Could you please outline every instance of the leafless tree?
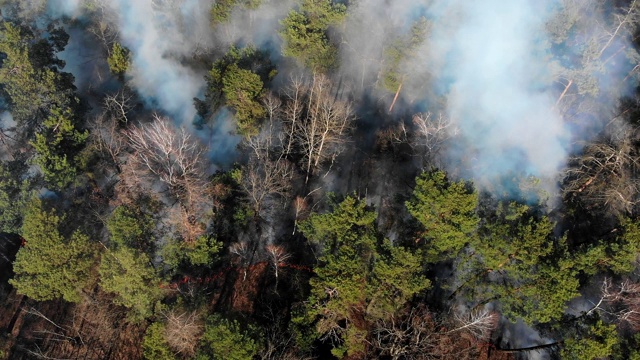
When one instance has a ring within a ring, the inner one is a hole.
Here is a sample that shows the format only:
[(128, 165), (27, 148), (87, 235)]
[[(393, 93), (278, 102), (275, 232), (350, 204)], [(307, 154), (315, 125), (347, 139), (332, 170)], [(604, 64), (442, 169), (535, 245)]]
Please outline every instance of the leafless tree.
[(374, 347), (383, 355), (388, 356), (392, 359), (433, 359), (433, 349), (437, 341), (437, 324), (431, 313), (425, 307), (412, 307), (407, 313), (392, 316), (378, 320), (373, 331), (371, 342)]
[(601, 57), (604, 53), (614, 41), (618, 37), (622, 36), (622, 32), (629, 36), (635, 31), (640, 15), (640, 5), (637, 0), (633, 0), (626, 9), (622, 9), (621, 12), (613, 14), (614, 18), (613, 25), (611, 28), (605, 28), (602, 32), (603, 36), (606, 40), (598, 52), (598, 57)]
[(229, 246), (229, 252), (237, 258), (239, 266), (243, 268), (243, 281), (246, 280), (248, 266), (251, 260), (251, 251), (249, 246), (247, 242), (242, 241), (234, 243)]
[(443, 147), (447, 140), (457, 135), (459, 131), (451, 119), (446, 117), (441, 114), (434, 116), (430, 113), (419, 113), (414, 115), (412, 121), (415, 127), (416, 135), (412, 141), (414, 146), (424, 151), (427, 160), (432, 161)]
[(112, 117), (123, 123), (127, 123), (129, 113), (135, 106), (134, 101), (135, 97), (132, 91), (126, 88), (124, 88), (113, 94), (107, 94), (103, 101), (105, 109)]
[(115, 13), (110, 9), (109, 0), (88, 0), (87, 2), (91, 5), (94, 10), (92, 15), (93, 21), (91, 21), (88, 31), (95, 35), (109, 55), (114, 42), (116, 42), (118, 37), (117, 26), (117, 18)]
[(258, 355), (259, 359), (264, 360), (310, 360), (314, 357), (308, 357), (299, 353), (295, 345), (295, 335), (288, 331), (289, 325), (288, 316), (288, 312), (279, 306), (275, 306), (271, 303), (267, 303), (260, 315), (265, 321), (266, 326), (263, 332), (264, 336), (264, 345)]
[(266, 199), (275, 195), (285, 198), (288, 194), (291, 188), (291, 181), (295, 173), (292, 164), (288, 161), (284, 159), (276, 160), (264, 159), (262, 160), (252, 159), (245, 168), (245, 173), (241, 184), (253, 206), (253, 209), (257, 215), (263, 210), (263, 205)]
[(204, 149), (198, 141), (184, 128), (177, 128), (167, 119), (155, 115), (152, 123), (132, 127), (125, 133), (130, 145), (135, 151), (133, 158), (136, 164), (147, 171), (147, 173), (167, 185), (172, 194), (178, 198), (184, 206), (190, 207), (202, 199), (206, 191), (205, 170), (202, 166), (205, 162), (204, 155)]
[(267, 95), (263, 101), (267, 110), (267, 120), (263, 125), (260, 132), (254, 136), (250, 136), (244, 140), (244, 145), (252, 150), (248, 164), (243, 169), (243, 176), (241, 185), (253, 207), (256, 214), (260, 215), (265, 201), (277, 197), (285, 199), (292, 188), (292, 181), (295, 175), (294, 165), (285, 157), (282, 122), (279, 117), (281, 103), (279, 99), (272, 95)]
[(292, 235), (295, 235), (298, 223), (301, 219), (305, 219), (309, 215), (310, 211), (309, 206), (305, 198), (299, 196), (293, 201), (294, 217), (294, 229)]
[(633, 282), (628, 279), (621, 281), (618, 285), (614, 284), (610, 278), (605, 278), (601, 287), (601, 297), (597, 303), (586, 314), (597, 311), (615, 321), (626, 325), (635, 331), (640, 330), (640, 283)]
[(202, 320), (198, 312), (194, 311), (190, 312), (184, 312), (170, 311), (163, 313), (166, 320), (165, 331), (165, 338), (169, 346), (175, 351), (183, 356), (190, 358), (195, 354), (198, 345), (199, 339), (203, 331)]
[(589, 208), (602, 207), (607, 210), (609, 214), (616, 215), (630, 212), (637, 201), (637, 197), (640, 185), (636, 176), (638, 169), (638, 165), (632, 140), (628, 137), (617, 142), (612, 141), (589, 144), (585, 149), (583, 154), (570, 160), (569, 166), (565, 173), (564, 190), (565, 197), (569, 195), (577, 198)]
[(295, 147), (300, 150), (301, 163), (307, 175), (305, 182), (308, 182), (313, 170), (326, 160), (333, 159), (339, 154), (346, 140), (346, 134), (351, 129), (354, 117), (350, 103), (337, 98), (333, 93), (333, 88), (327, 78), (321, 75), (314, 75), (309, 84), (297, 79), (293, 80), (286, 94), (287, 101), (284, 114), (285, 133), (287, 137), (284, 148), (284, 153), (289, 154)]
[[(497, 314), (488, 312), (474, 312), (461, 316), (453, 321), (462, 326), (446, 331), (446, 325), (449, 321), (445, 319), (438, 319), (425, 306), (417, 306), (378, 320), (375, 324), (370, 342), (377, 355), (387, 356), (393, 359), (417, 359), (421, 360), (438, 359), (476, 359), (480, 358), (478, 342), (486, 340), (488, 333), (484, 330), (480, 331), (479, 329), (494, 329), (498, 318)], [(482, 336), (481, 340), (478, 335)]]
[(277, 288), (279, 276), (279, 269), (287, 260), (291, 258), (291, 254), (287, 252), (283, 246), (273, 245), (266, 245), (266, 251), (271, 265), (274, 269), (275, 277), (276, 280), (275, 287), (277, 293)]
[(292, 152), (294, 144), (296, 130), (299, 126), (298, 124), (302, 117), (305, 99), (306, 90), (306, 86), (301, 77), (292, 77), (288, 86), (284, 93), (286, 98), (286, 104), (283, 112), (284, 116), (283, 120), (286, 125), (286, 144), (283, 149), (284, 156), (288, 156)]
[[(200, 220), (210, 206), (208, 199), (209, 188), (206, 179), (204, 148), (185, 128), (177, 128), (167, 119), (156, 115), (151, 123), (131, 127), (125, 134), (128, 144), (135, 152), (130, 157), (127, 165), (129, 172), (126, 181), (131, 182), (143, 178), (149, 179), (153, 182), (157, 180), (166, 186), (169, 193), (179, 202), (179, 208), (173, 208), (170, 221), (180, 233), (184, 241), (193, 241), (204, 232), (204, 227)], [(138, 180), (137, 185), (142, 182)]]
[(457, 324), (457, 327), (447, 332), (450, 333), (461, 331), (465, 331), (470, 333), (479, 340), (487, 340), (491, 334), (497, 327), (499, 318), (498, 314), (494, 311), (489, 310), (483, 307), (482, 309), (474, 310), (460, 314), (456, 312), (454, 318)]
[(90, 140), (99, 152), (107, 155), (110, 161), (110, 165), (114, 167), (119, 174), (121, 171), (122, 156), (126, 149), (126, 139), (119, 126), (116, 120), (105, 113), (101, 113), (89, 122), (90, 134)]
[(16, 145), (19, 145), (15, 138), (15, 128), (0, 128), (0, 153), (3, 153), (0, 156), (0, 160), (3, 160), (3, 156), (7, 156), (12, 159), (16, 159), (14, 155), (17, 152)]

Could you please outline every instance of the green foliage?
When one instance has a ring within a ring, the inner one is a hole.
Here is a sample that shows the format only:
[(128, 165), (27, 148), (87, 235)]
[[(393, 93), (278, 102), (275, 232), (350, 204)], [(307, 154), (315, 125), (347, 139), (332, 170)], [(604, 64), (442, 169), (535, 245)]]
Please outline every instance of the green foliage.
[(146, 254), (123, 246), (115, 250), (104, 253), (99, 267), (100, 284), (106, 292), (116, 293), (115, 303), (129, 308), (133, 310), (132, 318), (139, 321), (152, 315), (155, 304), (162, 296), (159, 286), (159, 279)]
[(250, 327), (244, 330), (236, 320), (227, 320), (216, 315), (208, 317), (201, 340), (200, 349), (196, 356), (196, 360), (251, 360), (257, 354), (260, 349), (259, 343), (255, 338), (255, 329)]
[(410, 33), (393, 42), (390, 47), (385, 50), (384, 57), (384, 65), (382, 71), (383, 87), (388, 91), (394, 93), (398, 90), (399, 86), (403, 83), (407, 75), (402, 68), (404, 62), (410, 60), (415, 54), (417, 47), (424, 41), (428, 26), (426, 18), (421, 18), (411, 26)]
[(56, 189), (64, 189), (75, 180), (78, 172), (78, 163), (75, 156), (85, 143), (88, 136), (88, 131), (81, 132), (77, 130), (74, 124), (74, 115), (69, 108), (62, 109), (58, 108), (52, 108), (50, 116), (43, 122), (43, 129), (40, 133), (36, 134), (35, 139), (32, 144), (36, 151), (36, 155), (33, 162), (41, 167), (45, 177), (45, 181), (52, 187)]
[(617, 360), (640, 360), (640, 333), (637, 333), (632, 336), (619, 336), (619, 345), (611, 358)]
[(353, 197), (348, 197), (337, 206), (331, 214), (315, 214), (300, 224), (300, 229), (310, 241), (322, 245), (323, 249), (319, 266), (315, 269), (316, 277), (311, 279), (311, 294), (307, 303), (306, 316), (298, 319), (299, 323), (315, 323), (318, 336), (334, 333), (340, 336), (338, 340), (342, 345), (333, 350), (333, 355), (338, 356), (361, 354), (364, 350), (364, 342), (371, 324), (377, 320), (394, 314), (416, 294), (429, 286), (429, 281), (421, 275), (421, 256), (400, 247), (393, 247), (388, 240), (379, 238), (375, 228), (376, 213), (366, 209), (366, 203)]
[(621, 219), (621, 225), (624, 231), (623, 234), (613, 241), (607, 242), (601, 245), (604, 249), (604, 254), (597, 260), (600, 268), (607, 269), (615, 273), (622, 274), (628, 273), (634, 270), (634, 265), (638, 253), (640, 253), (640, 224), (628, 218)]
[(130, 50), (115, 41), (107, 60), (110, 71), (114, 74), (121, 76), (125, 74), (129, 67), (131, 62)]
[(256, 9), (262, 4), (262, 0), (217, 0), (212, 6), (210, 13), (212, 25), (223, 24), (228, 22), (233, 11), (236, 7), (240, 6), (246, 9)]
[(168, 344), (165, 339), (165, 328), (164, 324), (158, 322), (154, 322), (146, 330), (142, 345), (143, 356), (145, 360), (172, 360), (176, 359)]
[(212, 236), (200, 236), (193, 242), (189, 242), (173, 240), (169, 241), (162, 250), (164, 262), (173, 269), (177, 269), (182, 264), (189, 266), (204, 266), (211, 265), (217, 259), (217, 255), (222, 247), (222, 243), (218, 241)]
[(314, 71), (325, 72), (335, 67), (337, 60), (337, 47), (329, 41), (328, 28), (342, 22), (346, 14), (346, 8), (344, 4), (334, 3), (330, 0), (302, 0), (298, 10), (292, 10), (286, 18), (281, 22), (282, 28), (280, 34), (284, 43), (282, 52), (284, 56), (295, 57), (300, 63)]
[(253, 134), (257, 132), (258, 126), (258, 121), (263, 118), (265, 114), (265, 110), (260, 102), (263, 92), (263, 82), (258, 75), (249, 70), (240, 69), (235, 63), (228, 67), (223, 80), (223, 91), (227, 100), (227, 104), (235, 111), (235, 115), (238, 122), (238, 127), (241, 134)]
[(26, 208), (33, 195), (32, 192), (34, 185), (30, 178), (22, 178), (23, 171), (13, 168), (0, 162), (0, 232), (19, 233), (21, 228), (23, 215)]
[(565, 238), (556, 238), (554, 234), (555, 225), (546, 216), (539, 216), (529, 206), (512, 202), (499, 202), (494, 210), (485, 214), (483, 225), (470, 245), (475, 255), (472, 260), (475, 271), (487, 274), (483, 281), (476, 281), (476, 287), (499, 299), (504, 315), (513, 320), (520, 318), (529, 324), (544, 323), (560, 319), (565, 312), (567, 302), (579, 294), (578, 289), (579, 285), (578, 276), (583, 269), (579, 261), (573, 258), (569, 253)]
[[(207, 78), (208, 86), (205, 103), (209, 103), (212, 111), (216, 110), (225, 103), (234, 111), (240, 133), (247, 135), (256, 133), (258, 129), (258, 123), (266, 114), (261, 102), (264, 92), (265, 83), (274, 75), (274, 69), (266, 54), (249, 47), (242, 49), (231, 47), (229, 51), (220, 59), (214, 63)], [(199, 108), (200, 115), (205, 117), (207, 106), (196, 99), (196, 103)]]
[(106, 225), (110, 234), (111, 246), (116, 248), (123, 246), (130, 247), (142, 250), (148, 249), (153, 240), (153, 232), (155, 225), (152, 217), (148, 214), (142, 212), (140, 208), (135, 208), (130, 206), (122, 205), (115, 209), (108, 220)]
[(611, 355), (618, 344), (618, 339), (615, 325), (606, 325), (599, 319), (595, 324), (586, 330), (584, 335), (569, 338), (564, 341), (561, 353), (562, 359), (571, 360), (581, 360), (602, 359), (607, 358)]
[[(441, 260), (459, 258), (463, 249), (472, 256), (464, 256), (457, 265), (459, 280), (465, 287), (469, 297), (477, 301), (499, 301), (503, 314), (512, 320), (520, 318), (529, 324), (548, 323), (560, 319), (564, 313), (568, 301), (579, 295), (580, 276), (594, 274), (604, 264), (618, 268), (614, 260), (607, 256), (607, 249), (603, 246), (575, 249), (570, 249), (565, 237), (558, 238), (554, 233), (555, 224), (531, 207), (513, 202), (503, 202), (485, 199), (481, 208), (477, 209), (479, 201), (477, 194), (468, 184), (450, 182), (442, 171), (423, 174), (417, 179), (413, 197), (406, 205), (408, 210), (424, 227), (422, 235), (426, 240), (426, 260), (431, 263)], [(635, 242), (631, 226), (628, 238), (631, 243)], [(621, 255), (627, 262), (632, 256)]]
[(81, 299), (81, 291), (89, 279), (89, 271), (94, 261), (94, 253), (87, 236), (78, 231), (74, 232), (69, 239), (65, 239), (59, 232), (61, 218), (57, 216), (54, 210), (44, 211), (42, 201), (34, 197), (27, 207), (21, 233), (26, 242), (24, 246), (19, 250), (14, 263), (14, 269), (15, 277), (10, 282), (18, 292), (36, 300), (41, 301), (56, 299), (61, 297), (67, 301), (76, 302)]
[[(20, 130), (30, 130), (41, 120), (47, 117), (50, 108), (62, 108), (76, 106), (78, 101), (73, 95), (74, 87), (70, 77), (56, 70), (56, 66), (60, 66), (62, 62), (54, 58), (52, 54), (54, 50), (60, 51), (64, 46), (64, 40), (55, 46), (47, 41), (37, 41), (30, 29), (5, 22), (0, 27), (0, 52), (6, 56), (0, 68), (0, 84), (4, 93), (11, 104), (11, 111), (14, 119), (20, 124), (30, 122), (30, 127)], [(43, 53), (47, 56), (37, 56)], [(49, 49), (43, 50), (43, 46)]]
[(465, 246), (477, 229), (479, 219), (475, 212), (478, 202), (478, 195), (471, 187), (471, 185), (464, 182), (452, 182), (447, 179), (445, 173), (441, 171), (433, 171), (428, 173), (424, 173), (416, 179), (416, 186), (411, 200), (406, 203), (407, 210), (424, 226), (423, 237), (427, 240), (426, 253), (426, 260), (431, 263), (456, 257), (461, 249)]

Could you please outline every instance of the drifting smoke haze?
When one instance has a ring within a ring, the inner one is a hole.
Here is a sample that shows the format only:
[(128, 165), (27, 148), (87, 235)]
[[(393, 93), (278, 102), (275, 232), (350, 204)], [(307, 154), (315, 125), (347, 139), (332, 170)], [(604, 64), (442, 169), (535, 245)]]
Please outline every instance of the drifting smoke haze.
[[(132, 67), (128, 75), (132, 84), (144, 98), (151, 102), (150, 106), (161, 108), (182, 123), (191, 123), (196, 115), (193, 98), (203, 95), (206, 71), (196, 72), (193, 67), (185, 64), (195, 54), (207, 51), (216, 46), (214, 32), (211, 28), (209, 11), (212, 2), (195, 0), (154, 2), (147, 0), (120, 0), (108, 2), (118, 19), (119, 34), (123, 44), (132, 51)], [(259, 48), (277, 42), (278, 19), (284, 17), (291, 5), (290, 1), (277, 2), (276, 6), (267, 0), (261, 7), (246, 14), (235, 11), (229, 22), (217, 31), (228, 45), (240, 42), (256, 44)]]
[(160, 12), (155, 9), (150, 0), (122, 0), (109, 2), (117, 16), (122, 43), (132, 51), (132, 67), (129, 74), (132, 84), (143, 98), (152, 102), (152, 106), (161, 108), (181, 122), (190, 123), (196, 114), (192, 99), (200, 94), (205, 84), (203, 74), (198, 74), (191, 68), (183, 64), (184, 57), (189, 56), (193, 42), (187, 40), (192, 37), (197, 38), (197, 26), (180, 26), (184, 24), (197, 24), (202, 10), (197, 9), (198, 5), (186, 6), (189, 2), (177, 7), (180, 15), (186, 15), (179, 23), (176, 18), (167, 16), (168, 12)]
[(386, 46), (395, 39), (407, 33), (413, 22), (419, 18), (425, 6), (420, 1), (402, 0), (395, 1), (383, 0), (363, 0), (351, 5), (345, 27), (342, 31), (341, 58), (340, 66), (341, 76), (347, 77), (356, 84), (355, 89), (362, 91), (370, 90), (374, 87), (383, 65), (383, 56)]
[(278, 32), (280, 26), (280, 21), (287, 16), (288, 12), (294, 7), (295, 0), (263, 0), (260, 6), (255, 9), (245, 9), (241, 7), (236, 7), (233, 11), (228, 22), (224, 24), (217, 24), (215, 31), (217, 36), (225, 45), (246, 44), (252, 44), (270, 53), (272, 60), (276, 60), (281, 57), (280, 51), (282, 42)]
[[(562, 167), (567, 155), (569, 134), (561, 116), (554, 109), (554, 99), (557, 95), (553, 86), (553, 78), (548, 63), (549, 54), (545, 49), (545, 24), (550, 14), (548, 4), (539, 1), (517, 0), (508, 2), (492, 0), (479, 3), (446, 2), (436, 3), (432, 9), (438, 10), (432, 36), (432, 54), (439, 85), (443, 88), (447, 97), (447, 115), (454, 120), (461, 132), (451, 154), (454, 159), (469, 164), (472, 177), (484, 185), (511, 171), (524, 172), (542, 177), (551, 177)], [(455, 25), (447, 22), (450, 18), (456, 19)]]
[[(381, 72), (384, 66), (385, 52), (394, 41), (410, 35), (412, 25), (424, 17), (429, 23), (426, 38), (398, 67), (406, 76), (397, 106), (406, 113), (419, 111), (442, 112), (453, 121), (460, 133), (448, 144), (443, 162), (451, 173), (474, 179), (480, 187), (489, 187), (503, 177), (513, 174), (527, 174), (553, 181), (565, 164), (568, 154), (577, 148), (574, 144), (594, 136), (608, 119), (583, 118), (579, 112), (566, 109), (574, 104), (555, 103), (569, 78), (576, 82), (572, 89), (574, 98), (590, 93), (597, 98), (601, 116), (609, 116), (622, 90), (621, 79), (628, 75), (631, 62), (615, 59), (606, 63), (606, 71), (582, 60), (583, 46), (558, 47), (548, 28), (553, 19), (570, 17), (573, 28), (564, 31), (582, 34), (574, 39), (577, 45), (604, 37), (606, 30), (592, 25), (608, 23), (600, 17), (606, 12), (590, 1), (566, 2), (555, 0), (538, 1), (530, 0), (468, 2), (462, 1), (363, 0), (350, 5), (346, 24), (332, 30), (339, 35), (340, 65), (338, 76), (351, 82), (351, 97), (357, 99), (364, 95), (373, 95), (389, 103), (393, 95), (381, 90)], [(133, 63), (127, 77), (150, 108), (161, 109), (181, 124), (190, 124), (196, 115), (192, 99), (204, 93), (206, 69), (193, 65), (193, 54), (210, 53), (215, 47), (250, 43), (270, 53), (273, 62), (277, 62), (281, 80), (287, 78), (291, 72), (280, 53), (279, 23), (295, 5), (294, 1), (266, 1), (256, 10), (235, 8), (228, 23), (211, 28), (209, 10), (213, 2), (190, 0), (178, 1), (119, 0), (106, 2), (116, 20), (121, 42), (131, 50)], [(48, 10), (53, 15), (79, 16), (80, 0), (50, 0)], [(225, 158), (231, 156), (237, 140), (227, 140), (228, 134), (214, 133), (210, 137), (213, 154), (218, 143)], [(631, 49), (624, 36), (618, 36), (608, 46), (614, 53), (618, 49)], [(230, 123), (217, 126), (211, 131), (230, 130), (231, 115), (222, 111), (215, 120)], [(584, 89), (592, 81), (595, 89)], [(604, 51), (602, 57), (614, 55)]]
[[(234, 11), (228, 23), (212, 29), (210, 19), (211, 1), (186, 0), (181, 1), (115, 0), (105, 2), (118, 31), (119, 41), (131, 51), (132, 63), (126, 75), (130, 86), (134, 87), (149, 109), (159, 109), (172, 117), (177, 124), (189, 126), (197, 116), (192, 100), (203, 95), (206, 84), (205, 76), (208, 69), (194, 65), (193, 57), (211, 51), (216, 47), (240, 43), (251, 43), (260, 48), (267, 48), (275, 58), (279, 56), (280, 40), (277, 34), (280, 19), (284, 18), (292, 5), (293, 1), (266, 1), (257, 9), (248, 12)], [(235, 157), (235, 148), (239, 141), (238, 137), (232, 135), (234, 127), (231, 114), (227, 111), (223, 111), (215, 116), (215, 123), (206, 133), (197, 133), (209, 144), (211, 159), (217, 163), (230, 163)], [(48, 4), (48, 13), (54, 17), (81, 17), (81, 2), (77, 0), (51, 0)]]
[[(630, 89), (622, 80), (629, 75), (633, 61), (627, 61), (619, 50), (633, 49), (627, 36), (616, 36), (601, 56), (602, 61), (611, 56), (613, 61), (596, 62), (583, 55), (586, 46), (603, 47), (611, 21), (603, 19), (606, 9), (589, 1), (565, 2), (552, 0), (542, 1), (529, 0), (468, 2), (464, 1), (403, 1), (365, 0), (350, 8), (350, 16), (343, 32), (341, 74), (351, 80), (358, 92), (372, 92), (389, 103), (394, 94), (381, 94), (381, 75), (385, 50), (394, 39), (410, 36), (410, 26), (423, 16), (428, 20), (427, 39), (398, 66), (407, 75), (400, 93), (399, 107), (411, 112), (419, 111), (442, 112), (453, 121), (459, 133), (448, 145), (444, 162), (450, 172), (473, 179), (479, 187), (491, 188), (497, 181), (515, 174), (533, 175), (554, 183), (569, 154), (600, 131), (611, 118), (620, 96)], [(566, 34), (573, 31), (576, 46), (559, 47), (549, 30), (550, 23), (556, 20), (567, 23), (566, 17), (571, 17), (570, 27), (562, 30)], [(597, 100), (599, 119), (580, 114), (576, 100), (585, 95), (594, 96)], [(557, 101), (569, 79), (574, 84), (564, 102)]]

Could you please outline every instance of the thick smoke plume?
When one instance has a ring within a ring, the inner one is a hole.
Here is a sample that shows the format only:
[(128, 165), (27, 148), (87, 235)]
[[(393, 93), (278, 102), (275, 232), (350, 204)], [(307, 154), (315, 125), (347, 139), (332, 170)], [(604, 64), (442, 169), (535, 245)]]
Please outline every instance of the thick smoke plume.
[[(342, 74), (352, 81), (354, 89), (365, 92), (369, 91), (388, 102), (394, 96), (381, 90), (385, 53), (394, 40), (411, 37), (410, 26), (424, 16), (428, 24), (426, 39), (401, 62), (398, 68), (405, 76), (399, 102), (407, 112), (426, 111), (437, 113), (442, 112), (454, 122), (459, 133), (450, 143), (445, 161), (450, 172), (473, 179), (479, 186), (490, 188), (498, 180), (515, 175), (532, 175), (555, 182), (571, 151), (579, 150), (579, 144), (593, 136), (612, 118), (615, 105), (627, 86), (622, 80), (629, 75), (633, 61), (625, 60), (634, 51), (624, 25), (612, 36), (625, 15), (625, 9), (617, 9), (614, 15), (606, 2), (546, 0), (483, 1), (479, 2), (434, 0), (406, 1), (362, 0), (350, 9), (350, 17), (342, 33)], [(586, 97), (591, 97), (591, 114), (586, 115), (578, 110)]]
[[(193, 57), (212, 53), (232, 44), (243, 43), (253, 43), (262, 48), (266, 47), (277, 53), (280, 47), (277, 34), (278, 20), (284, 17), (292, 5), (292, 1), (265, 1), (261, 7), (247, 13), (236, 9), (227, 24), (212, 28), (209, 14), (213, 1), (187, 0), (176, 1), (126, 0), (98, 1), (100, 7), (105, 8), (118, 31), (119, 41), (131, 51), (132, 64), (126, 75), (129, 85), (136, 89), (149, 109), (159, 109), (169, 115), (179, 124), (189, 126), (197, 116), (192, 100), (203, 95), (206, 84), (205, 77), (208, 68)], [(216, 163), (234, 159), (233, 153), (239, 139), (231, 135), (231, 115), (224, 110), (215, 117), (213, 127), (199, 136), (206, 137), (212, 149), (211, 157)], [(82, 17), (83, 2), (79, 0), (49, 0), (48, 13), (54, 17)]]
[(177, 5), (172, 9), (179, 15), (171, 17), (171, 13), (157, 10), (151, 1), (143, 0), (120, 0), (109, 2), (118, 18), (121, 40), (131, 51), (132, 57), (131, 82), (143, 97), (153, 102), (154, 107), (163, 109), (179, 121), (190, 123), (196, 114), (192, 99), (200, 94), (204, 85), (204, 74), (198, 74), (190, 67), (184, 65), (184, 60), (193, 50), (191, 46), (195, 42), (189, 39), (196, 39), (198, 27), (188, 25), (201, 23), (200, 14), (207, 14), (207, 8), (198, 9), (199, 5), (195, 1), (184, 2), (181, 6)]
[(569, 134), (561, 116), (554, 108), (554, 102), (557, 97), (551, 70), (549, 66), (545, 25), (550, 15), (549, 7), (545, 2), (526, 0), (503, 1), (492, 0), (480, 2), (449, 1), (434, 4), (433, 10), (438, 11), (431, 42), (431, 54), (437, 69), (436, 76), (447, 97), (447, 114), (459, 125), (461, 136), (454, 148), (453, 157), (469, 165), (474, 179), (479, 182), (490, 181), (511, 171), (527, 173), (543, 177), (553, 176), (562, 166), (567, 156)]
[[(452, 173), (474, 179), (477, 184), (488, 187), (505, 176), (524, 174), (554, 180), (577, 144), (595, 134), (608, 121), (622, 89), (622, 79), (628, 77), (631, 61), (622, 59), (633, 51), (623, 22), (619, 28), (614, 19), (624, 19), (624, 8), (613, 15), (606, 2), (550, 0), (490, 0), (479, 2), (432, 0), (361, 0), (350, 5), (345, 25), (332, 29), (332, 37), (339, 46), (341, 63), (336, 76), (350, 84), (352, 98), (358, 100), (363, 95), (372, 95), (388, 103), (394, 95), (381, 87), (381, 77), (388, 62), (387, 53), (394, 43), (411, 36), (411, 26), (426, 19), (425, 39), (396, 66), (404, 77), (397, 107), (405, 114), (420, 111), (442, 113), (454, 122), (459, 133), (449, 144), (444, 162)], [(181, 124), (190, 124), (196, 115), (192, 99), (203, 94), (207, 67), (194, 61), (194, 55), (209, 54), (233, 44), (252, 43), (270, 53), (284, 79), (289, 74), (280, 54), (279, 23), (296, 2), (267, 0), (255, 11), (237, 7), (232, 13), (229, 22), (211, 27), (209, 11), (213, 1), (183, 0), (179, 1), (115, 0), (101, 2), (111, 11), (119, 30), (120, 41), (132, 51), (133, 64), (127, 78), (151, 107), (161, 109)], [(63, 12), (76, 17), (83, 2), (76, 0), (50, 0), (50, 13)], [(581, 116), (579, 100), (591, 96), (596, 116)], [(230, 121), (228, 116), (217, 116), (218, 121)], [(222, 139), (226, 134), (213, 134), (212, 138)]]

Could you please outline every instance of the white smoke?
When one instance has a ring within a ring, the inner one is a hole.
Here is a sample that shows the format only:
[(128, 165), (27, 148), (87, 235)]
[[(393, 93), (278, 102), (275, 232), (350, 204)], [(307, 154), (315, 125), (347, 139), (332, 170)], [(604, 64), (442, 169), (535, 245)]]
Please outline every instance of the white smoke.
[[(562, 167), (567, 156), (569, 133), (560, 114), (554, 110), (554, 102), (557, 97), (551, 68), (548, 61), (550, 55), (546, 49), (545, 25), (551, 13), (547, 4), (539, 1), (525, 0), (502, 1), (489, 0), (481, 2), (446, 1), (437, 3), (434, 9), (448, 16), (439, 16), (434, 23), (430, 52), (438, 80), (446, 90), (448, 115), (457, 123), (461, 131), (460, 144), (456, 144), (456, 157), (465, 161), (471, 168), (475, 181), (491, 181), (509, 171), (521, 171), (543, 177), (553, 176)], [(450, 22), (452, 14), (456, 14), (454, 23)]]

